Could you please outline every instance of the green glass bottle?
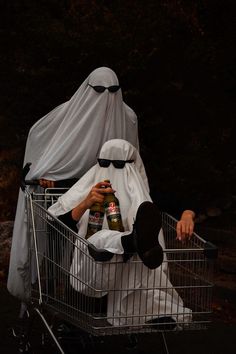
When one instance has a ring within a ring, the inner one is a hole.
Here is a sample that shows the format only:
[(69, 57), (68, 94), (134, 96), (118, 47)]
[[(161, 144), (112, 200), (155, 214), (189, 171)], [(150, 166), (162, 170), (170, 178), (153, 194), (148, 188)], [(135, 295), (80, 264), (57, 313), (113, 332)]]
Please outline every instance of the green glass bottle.
[[(114, 193), (109, 193), (105, 195), (105, 197), (104, 206), (108, 224), (109, 228), (109, 229), (123, 232), (124, 230), (120, 209), (120, 206), (118, 198), (116, 197)], [(104, 181), (110, 183), (110, 180), (106, 180)]]
[[(90, 209), (88, 221), (87, 233), (85, 237), (87, 239), (95, 233), (101, 230), (102, 228), (104, 217), (105, 212), (104, 205), (100, 203), (96, 202), (97, 203), (94, 203)], [(101, 188), (106, 188), (106, 186), (102, 186)]]

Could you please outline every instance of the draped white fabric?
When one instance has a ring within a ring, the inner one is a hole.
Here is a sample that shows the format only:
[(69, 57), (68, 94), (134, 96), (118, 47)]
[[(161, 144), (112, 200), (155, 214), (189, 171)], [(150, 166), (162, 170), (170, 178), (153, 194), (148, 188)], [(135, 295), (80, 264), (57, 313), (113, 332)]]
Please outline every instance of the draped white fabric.
[(168, 274), (166, 264), (152, 271), (139, 262), (135, 263), (135, 260), (140, 260), (138, 256), (134, 254), (133, 259), (133, 263), (125, 263), (118, 262), (115, 270), (113, 265), (106, 270), (108, 279), (114, 279), (111, 284), (111, 280), (107, 285), (108, 295), (107, 314), (109, 322), (114, 326), (129, 325), (141, 325), (157, 317), (170, 317), (180, 324), (186, 322), (191, 322), (192, 313), (190, 309), (184, 307), (182, 299), (172, 285), (168, 278)]
[[(99, 155), (99, 158), (117, 160), (134, 160), (134, 163), (126, 163), (124, 169), (116, 169), (112, 164), (107, 168), (100, 167), (98, 163), (94, 166), (75, 184), (63, 196), (59, 198), (57, 203), (56, 203), (48, 209), (53, 215), (57, 216), (65, 213), (71, 210), (81, 202), (87, 195), (92, 187), (99, 182), (109, 179), (111, 182), (113, 189), (115, 189), (117, 198), (121, 201), (120, 206), (125, 230), (132, 230), (132, 227), (138, 206), (145, 200), (151, 200), (149, 193), (148, 181), (143, 163), (137, 149), (127, 141), (120, 139), (112, 139), (104, 144)], [(80, 236), (84, 237), (87, 230), (88, 211), (80, 220), (79, 231)], [(103, 222), (107, 222), (105, 218)]]
[(137, 118), (135, 113), (123, 101), (121, 89), (114, 93), (110, 93), (107, 89), (102, 93), (97, 93), (89, 84), (93, 86), (99, 85), (107, 87), (120, 84), (115, 73), (109, 68), (102, 67), (93, 71), (82, 84), (70, 100), (57, 107), (36, 123), (31, 129), (28, 136), (25, 155), (26, 155), (25, 162), (32, 162), (31, 170), (28, 177), (31, 178), (37, 178), (41, 177), (52, 180), (65, 179), (75, 177), (80, 178), (91, 167), (96, 163), (96, 158), (104, 142), (116, 138), (124, 139), (128, 141), (137, 148), (138, 146), (138, 139)]
[[(95, 70), (90, 74), (71, 98), (66, 102), (58, 106), (34, 124), (29, 133), (25, 151), (24, 164), (28, 162), (32, 163), (27, 179), (45, 178), (51, 180), (62, 180), (72, 178), (79, 178), (91, 167), (96, 163), (96, 158), (104, 142), (114, 138), (120, 138), (129, 141), (138, 149), (138, 132), (137, 117), (133, 110), (123, 102), (121, 89), (114, 93), (110, 93), (107, 89), (102, 93), (97, 93), (89, 84), (93, 86), (100, 85), (107, 87), (120, 84), (116, 75), (110, 68), (102, 67)], [(8, 281), (8, 289), (12, 295), (27, 300), (29, 287), (28, 270), (29, 258), (27, 232), (27, 220), (25, 212), (25, 202), (23, 194), (20, 190), (19, 194), (13, 234)]]
[[(168, 280), (166, 263), (161, 269), (151, 270), (139, 263), (130, 263), (124, 264), (120, 255), (124, 253), (121, 241), (121, 236), (131, 233), (139, 204), (145, 201), (151, 201), (145, 170), (138, 151), (129, 143), (120, 139), (115, 139), (105, 142), (98, 157), (113, 160), (134, 160), (134, 163), (126, 163), (123, 169), (116, 169), (112, 164), (107, 168), (101, 168), (98, 163), (93, 167), (66, 193), (54, 205), (49, 208), (49, 212), (54, 216), (61, 215), (69, 211), (79, 204), (86, 196), (93, 185), (106, 179), (110, 180), (119, 200), (125, 232), (121, 232), (109, 230), (104, 217), (103, 229), (90, 237), (88, 241), (98, 248), (105, 249), (116, 254), (111, 260), (118, 263), (94, 263), (93, 267), (87, 267), (88, 251), (86, 245), (81, 245), (79, 238), (75, 244), (75, 249), (70, 271), (71, 275), (70, 280), (74, 289), (89, 296), (99, 297), (108, 294), (108, 315), (110, 323), (114, 325), (133, 324), (147, 321), (154, 315), (161, 315), (166, 316), (174, 314), (173, 318), (183, 321), (188, 321), (191, 316), (191, 311), (183, 307), (183, 302)], [(82, 217), (78, 224), (78, 233), (80, 237), (85, 237), (87, 229), (89, 210)], [(164, 247), (163, 231), (161, 230), (158, 236), (160, 244)], [(143, 290), (148, 286), (153, 290)], [(140, 259), (135, 255), (136, 259)]]

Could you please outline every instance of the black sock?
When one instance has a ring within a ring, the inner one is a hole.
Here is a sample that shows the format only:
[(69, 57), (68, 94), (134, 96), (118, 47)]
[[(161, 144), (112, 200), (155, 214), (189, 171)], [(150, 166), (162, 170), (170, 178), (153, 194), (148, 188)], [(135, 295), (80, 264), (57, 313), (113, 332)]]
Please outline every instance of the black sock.
[(121, 237), (121, 243), (124, 250), (123, 258), (124, 262), (127, 262), (132, 256), (136, 251), (136, 248), (134, 242), (133, 234), (131, 233), (132, 234), (125, 235)]

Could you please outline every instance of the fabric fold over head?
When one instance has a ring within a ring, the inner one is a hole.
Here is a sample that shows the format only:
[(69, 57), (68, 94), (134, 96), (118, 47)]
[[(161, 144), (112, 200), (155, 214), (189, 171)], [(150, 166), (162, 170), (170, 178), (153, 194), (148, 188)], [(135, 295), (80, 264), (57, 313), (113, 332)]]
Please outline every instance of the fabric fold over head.
[(138, 130), (136, 113), (123, 102), (122, 91), (121, 89), (113, 93), (106, 90), (101, 93), (96, 92), (90, 85), (108, 87), (120, 84), (115, 73), (110, 68), (102, 67), (95, 70), (90, 74), (71, 98), (71, 99), (57, 107), (46, 115), (33, 126), (30, 131), (27, 143), (25, 157), (25, 162), (32, 162), (29, 178), (37, 178), (42, 177), (48, 179), (55, 180), (71, 178), (75, 177), (79, 178), (92, 166), (96, 163), (96, 157), (105, 141), (115, 138), (125, 139), (138, 148)]
[[(106, 90), (102, 93), (98, 93), (87, 84), (105, 86), (120, 85), (115, 72), (106, 67), (100, 67), (92, 72), (84, 81), (75, 93), (69, 100), (55, 108), (34, 124), (29, 133), (26, 145), (24, 161), (24, 166), (28, 161), (32, 163), (30, 171), (27, 175), (27, 179), (45, 178), (51, 180), (62, 180), (82, 177), (96, 162), (97, 156), (104, 142), (116, 138), (125, 139), (138, 148), (138, 132), (137, 117), (133, 110), (124, 103), (121, 89), (113, 93)], [(8, 280), (8, 290), (13, 295), (25, 300), (29, 284), (24, 275), (29, 273), (29, 238), (27, 232), (27, 220), (25, 212), (25, 200), (23, 194), (20, 190), (18, 201), (13, 233)]]
[[(106, 168), (100, 167), (98, 163), (94, 166), (67, 192), (57, 200), (59, 201), (49, 208), (49, 212), (56, 216), (61, 215), (71, 210), (75, 207), (86, 197), (93, 186), (102, 181), (109, 179), (116, 194), (120, 202), (120, 206), (125, 230), (132, 230), (132, 226), (139, 206), (144, 200), (150, 200), (148, 183), (143, 162), (136, 148), (126, 141), (121, 139), (112, 139), (103, 145), (99, 154), (99, 158), (123, 160), (135, 160), (131, 163), (125, 164), (124, 168), (118, 169), (111, 164)], [(84, 228), (80, 227), (80, 232), (81, 236), (83, 236), (87, 226), (87, 215), (81, 218), (80, 226), (84, 225)]]

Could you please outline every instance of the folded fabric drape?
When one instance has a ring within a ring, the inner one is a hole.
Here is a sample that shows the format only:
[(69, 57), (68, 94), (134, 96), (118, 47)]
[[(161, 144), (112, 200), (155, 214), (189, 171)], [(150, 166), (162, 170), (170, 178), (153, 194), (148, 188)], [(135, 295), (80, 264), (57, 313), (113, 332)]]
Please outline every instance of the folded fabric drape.
[[(28, 162), (33, 163), (26, 179), (34, 179), (43, 178), (58, 181), (76, 177), (78, 179), (96, 163), (96, 159), (102, 145), (108, 140), (115, 138), (127, 139), (138, 149), (138, 127), (136, 115), (132, 109), (124, 103), (121, 89), (115, 92), (105, 91), (101, 93), (96, 92), (89, 84), (93, 86), (103, 86), (108, 87), (120, 84), (116, 75), (110, 68), (100, 67), (92, 72), (81, 85), (70, 100), (58, 106), (34, 124), (28, 135), (25, 152), (24, 164)], [(27, 217), (25, 211), (25, 202), (23, 192), (19, 191), (16, 215), (14, 226), (7, 288), (11, 294), (23, 300), (29, 298), (29, 255), (28, 251), (29, 243), (27, 236)]]

